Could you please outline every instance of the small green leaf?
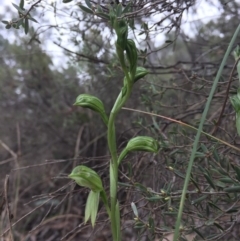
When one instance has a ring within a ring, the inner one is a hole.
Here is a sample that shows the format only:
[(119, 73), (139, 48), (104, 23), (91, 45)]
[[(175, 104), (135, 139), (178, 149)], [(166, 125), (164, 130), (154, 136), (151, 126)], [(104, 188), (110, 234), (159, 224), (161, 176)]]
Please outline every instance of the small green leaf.
[(216, 227), (223, 231), (224, 229), (219, 223), (215, 221), (214, 224)]
[(8, 23), (5, 27), (6, 29), (10, 29), (12, 26), (9, 24)]
[(38, 21), (32, 17), (30, 16), (32, 15), (28, 15), (27, 18), (32, 21), (38, 23)]
[(63, 3), (68, 3), (74, 0), (63, 0)]
[(116, 11), (116, 15), (117, 17), (121, 17), (122, 13), (122, 4), (118, 4)]
[(234, 165), (233, 168), (235, 170), (238, 181), (240, 181), (240, 168), (239, 167)]
[(235, 183), (235, 181), (228, 177), (222, 177), (224, 178), (219, 178), (219, 182), (220, 181), (224, 183), (228, 183), (233, 184)]
[(216, 181), (215, 184), (217, 187), (225, 188), (227, 185), (224, 183), (220, 181)]
[(96, 13), (103, 13), (102, 7), (99, 5), (97, 5), (97, 8)]
[(87, 199), (85, 210), (85, 224), (91, 217), (91, 223), (93, 227), (94, 227), (97, 215), (99, 203), (99, 198), (100, 192), (96, 192), (90, 191), (90, 192)]
[(240, 186), (232, 186), (234, 187), (225, 188), (224, 191), (230, 193), (239, 193), (240, 191)]
[(80, 8), (87, 13), (94, 14), (94, 12), (90, 9), (82, 5), (79, 5)]
[(137, 222), (134, 226), (135, 229), (141, 229), (145, 227), (145, 224), (141, 222)]
[(9, 24), (9, 21), (4, 20), (0, 21), (5, 24)]
[(218, 162), (220, 162), (220, 158), (216, 150), (216, 148), (213, 152), (214, 159)]
[(145, 199), (149, 201), (158, 201), (163, 199), (165, 197), (159, 196), (155, 196), (151, 197), (146, 197)]
[(204, 240), (206, 239), (204, 237), (198, 229), (195, 229), (193, 226), (193, 231), (198, 235)]
[(92, 6), (89, 0), (85, 0), (86, 5), (89, 7), (90, 10), (92, 7)]
[(212, 207), (221, 211), (222, 211), (222, 209), (212, 202), (208, 202), (208, 204)]
[(13, 7), (15, 7), (18, 11), (19, 12), (23, 14), (25, 14), (25, 13), (24, 9), (20, 8), (20, 7), (13, 3), (12, 2)]
[(195, 157), (196, 158), (204, 158), (205, 156), (205, 154), (201, 152), (196, 152)]
[(21, 0), (20, 3), (19, 7), (22, 9), (24, 8), (24, 0)]
[(19, 26), (23, 25), (24, 19), (22, 18), (18, 20), (17, 23), (17, 27), (21, 27)]
[(191, 201), (191, 204), (194, 205), (200, 203), (208, 197), (207, 195), (204, 195), (199, 198)]
[(213, 178), (209, 177), (211, 176), (206, 173), (203, 173), (204, 176), (212, 188), (215, 189), (216, 188), (212, 179)]
[(204, 153), (208, 153), (209, 152), (206, 146), (202, 143), (200, 145), (202, 150), (203, 150)]
[(123, 10), (122, 13), (122, 14), (127, 13), (128, 13), (132, 4), (130, 1)]
[(105, 19), (110, 20), (110, 16), (108, 14), (99, 12), (98, 11), (97, 16), (99, 16)]
[(226, 213), (234, 213), (239, 211), (239, 209), (235, 207), (233, 208), (232, 208), (226, 211)]
[(26, 17), (24, 26), (25, 34), (27, 34), (29, 30), (29, 22), (27, 18)]
[(215, 220), (211, 219), (213, 220), (209, 220), (205, 222), (205, 225), (210, 226), (214, 224)]
[(138, 217), (138, 211), (136, 206), (134, 202), (132, 202), (131, 205), (131, 207), (133, 211), (135, 216)]

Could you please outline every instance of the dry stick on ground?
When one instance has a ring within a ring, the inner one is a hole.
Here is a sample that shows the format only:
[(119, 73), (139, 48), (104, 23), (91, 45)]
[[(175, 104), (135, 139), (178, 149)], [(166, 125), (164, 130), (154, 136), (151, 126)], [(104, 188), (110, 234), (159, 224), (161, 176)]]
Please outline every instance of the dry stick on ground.
[(8, 194), (8, 187), (9, 179), (9, 175), (6, 175), (4, 186), (4, 196), (6, 204), (7, 215), (9, 224), (10, 236), (10, 240), (13, 241), (14, 241), (12, 228), (11, 221), (11, 214), (9, 209)]
[(225, 107), (227, 102), (229, 92), (231, 84), (232, 76), (233, 78), (234, 71), (240, 59), (240, 58), (238, 58), (234, 65), (232, 69), (229, 77), (228, 84), (226, 91), (225, 98), (222, 108), (222, 109), (216, 124), (214, 128), (211, 133), (212, 136), (216, 131), (217, 130), (219, 125), (220, 125), (222, 116), (224, 112)]

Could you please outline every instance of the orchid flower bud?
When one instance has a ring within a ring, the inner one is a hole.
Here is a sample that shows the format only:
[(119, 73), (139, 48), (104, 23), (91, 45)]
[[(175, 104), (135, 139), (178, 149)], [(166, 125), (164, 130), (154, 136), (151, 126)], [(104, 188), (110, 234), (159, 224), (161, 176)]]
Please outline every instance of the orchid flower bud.
[(90, 189), (94, 192), (101, 192), (103, 189), (103, 187), (101, 179), (97, 173), (93, 170), (92, 169), (82, 165), (75, 167), (72, 172), (69, 176), (72, 179), (79, 185)]
[(141, 67), (137, 67), (136, 72), (134, 79), (134, 83), (138, 81), (138, 80), (142, 78), (149, 73), (145, 68)]
[(159, 145), (157, 141), (151, 137), (145, 136), (138, 136), (136, 137), (131, 139), (121, 153), (118, 160), (118, 165), (122, 161), (129, 152), (136, 151), (143, 151), (157, 153), (159, 149)]
[(137, 57), (138, 59), (137, 49), (135, 43), (132, 39), (128, 39), (127, 42), (126, 49), (126, 53), (129, 64), (130, 69), (129, 69), (131, 76), (132, 80), (134, 80), (136, 72), (137, 64)]
[(87, 108), (91, 109), (96, 112), (98, 112), (101, 116), (101, 117), (106, 125), (107, 125), (108, 121), (108, 118), (105, 111), (104, 106), (101, 100), (94, 96), (87, 94), (82, 94), (78, 96), (74, 105), (84, 107), (82, 108)]

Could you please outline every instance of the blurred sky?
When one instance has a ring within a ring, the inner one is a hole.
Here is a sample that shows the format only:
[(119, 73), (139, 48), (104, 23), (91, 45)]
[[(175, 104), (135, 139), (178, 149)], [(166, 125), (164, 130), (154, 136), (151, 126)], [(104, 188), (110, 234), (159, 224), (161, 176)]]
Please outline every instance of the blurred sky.
[[(194, 36), (194, 30), (197, 24), (199, 27), (199, 23), (203, 24), (215, 19), (221, 14), (221, 10), (220, 5), (218, 8), (219, 0), (211, 0), (211, 4), (210, 6), (207, 0), (197, 0), (197, 5), (196, 12), (190, 11), (188, 14), (185, 10), (183, 17), (181, 26), (185, 33), (189, 36)], [(54, 66), (66, 66), (67, 62), (67, 58), (63, 56), (62, 50), (53, 43), (53, 39), (55, 42), (58, 37), (62, 38), (62, 42), (74, 51), (74, 46), (69, 46), (68, 38), (69, 36), (67, 32), (60, 33), (52, 29), (47, 31), (39, 37), (45, 42), (42, 48), (52, 56), (53, 56)], [(52, 9), (48, 8), (46, 12), (45, 10), (44, 16), (35, 17), (39, 22), (44, 19), (50, 22), (50, 24), (57, 25), (55, 24), (61, 25), (61, 23), (66, 22), (66, 17), (61, 16), (60, 18), (54, 17)], [(10, 20), (12, 16), (10, 12), (6, 12), (5, 6), (8, 6), (12, 11), (16, 13), (15, 9), (12, 5), (12, 3), (19, 5), (20, 0), (0, 0), (0, 6), (1, 4), (0, 13), (4, 15), (4, 20)], [(42, 4), (57, 2), (58, 9), (63, 9), (72, 5), (74, 5), (73, 3), (63, 4), (61, 0), (43, 0)], [(0, 33), (11, 42), (15, 42), (16, 37), (11, 30), (5, 31)], [(156, 47), (161, 45), (164, 40), (164, 34), (158, 34), (155, 38), (156, 43), (155, 44)], [(42, 25), (35, 23), (31, 22), (35, 29)], [(28, 1), (24, 0), (27, 3), (32, 3), (37, 2), (32, 0)], [(25, 8), (28, 9), (31, 5), (25, 3)], [(20, 30), (20, 35), (23, 36), (25, 35), (23, 30)], [(159, 18), (159, 16), (154, 16), (153, 18)]]

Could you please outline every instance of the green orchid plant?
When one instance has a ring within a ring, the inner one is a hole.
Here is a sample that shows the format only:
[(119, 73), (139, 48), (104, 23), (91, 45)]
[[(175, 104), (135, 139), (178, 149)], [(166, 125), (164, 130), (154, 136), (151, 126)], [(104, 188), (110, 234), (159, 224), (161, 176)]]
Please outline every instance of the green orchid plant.
[[(121, 241), (121, 227), (119, 203), (117, 199), (118, 173), (118, 169), (121, 162), (127, 156), (129, 152), (138, 151), (143, 151), (157, 153), (159, 149), (159, 143), (154, 139), (147, 136), (138, 136), (129, 140), (126, 146), (119, 155), (117, 153), (115, 123), (117, 115), (126, 102), (129, 98), (133, 87), (136, 82), (148, 74), (148, 72), (145, 68), (137, 66), (138, 60), (138, 52), (135, 43), (132, 39), (128, 39), (128, 21), (123, 17), (129, 8), (129, 4), (123, 9), (122, 4), (117, 4), (119, 5), (110, 6), (108, 14), (102, 13), (99, 9), (95, 14), (108, 19), (111, 25), (116, 32), (117, 38), (115, 45), (117, 54), (122, 70), (124, 73), (123, 86), (117, 98), (109, 115), (106, 114), (103, 102), (96, 97), (88, 94), (82, 94), (78, 96), (74, 105), (91, 109), (99, 114), (107, 128), (107, 133), (108, 145), (111, 156), (109, 167), (110, 171), (110, 197), (108, 198), (100, 177), (94, 170), (85, 166), (76, 166), (68, 177), (72, 179), (79, 185), (91, 189), (87, 201), (85, 211), (85, 223), (90, 219), (93, 227), (97, 217), (99, 201), (102, 200), (110, 219), (113, 239), (115, 241)], [(86, 1), (88, 8), (84, 6), (80, 6), (82, 10), (88, 13), (94, 13), (92, 9), (89, 1)]]

